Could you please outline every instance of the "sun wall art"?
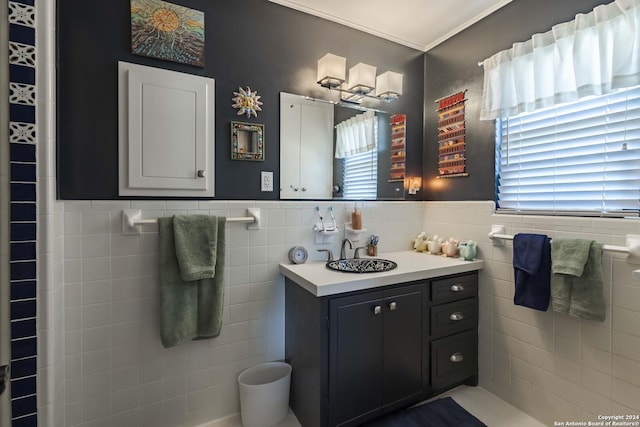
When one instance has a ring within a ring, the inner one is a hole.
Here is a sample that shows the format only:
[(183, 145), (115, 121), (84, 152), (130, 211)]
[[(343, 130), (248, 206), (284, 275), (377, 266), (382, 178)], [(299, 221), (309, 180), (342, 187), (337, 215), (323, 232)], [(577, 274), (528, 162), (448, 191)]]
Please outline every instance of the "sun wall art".
[(262, 111), (260, 106), (264, 103), (258, 100), (262, 97), (257, 95), (257, 91), (251, 91), (250, 87), (247, 87), (245, 91), (241, 86), (238, 92), (233, 92), (234, 95), (232, 107), (238, 109), (237, 115), (241, 115), (246, 114), (249, 119), (252, 115), (257, 118), (257, 111)]
[(131, 0), (131, 37), (132, 53), (144, 56), (150, 57), (202, 67), (205, 65), (205, 24), (203, 12), (159, 0)]

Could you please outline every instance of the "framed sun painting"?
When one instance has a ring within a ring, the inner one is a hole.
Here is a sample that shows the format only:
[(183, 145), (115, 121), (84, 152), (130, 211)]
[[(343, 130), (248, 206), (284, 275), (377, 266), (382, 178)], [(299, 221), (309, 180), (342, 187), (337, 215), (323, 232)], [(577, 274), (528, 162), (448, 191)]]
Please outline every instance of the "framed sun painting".
[(150, 57), (202, 67), (205, 65), (205, 31), (204, 12), (159, 0), (131, 0), (131, 39), (132, 53), (143, 56)]

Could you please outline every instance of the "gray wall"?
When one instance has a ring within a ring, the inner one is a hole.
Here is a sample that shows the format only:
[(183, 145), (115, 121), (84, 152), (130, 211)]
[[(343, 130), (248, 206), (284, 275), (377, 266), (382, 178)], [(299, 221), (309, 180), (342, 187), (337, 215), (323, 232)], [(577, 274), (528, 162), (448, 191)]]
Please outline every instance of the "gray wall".
[[(577, 13), (587, 13), (597, 5), (611, 2), (599, 0), (516, 0), (426, 53), (425, 58), (425, 99), (424, 154), (423, 161), (424, 167), (423, 184), (425, 188), (424, 200), (493, 200), (495, 188), (494, 165), (494, 121), (479, 121), (480, 101), (482, 95), (483, 69), (476, 64), (501, 50), (510, 48), (513, 43), (529, 39), (534, 34), (548, 31), (555, 24), (572, 20)], [(437, 117), (435, 100), (466, 89), (466, 152), (468, 177), (452, 178), (435, 180), (438, 173)]]
[[(206, 32), (206, 66), (201, 68), (132, 55), (130, 47), (130, 0), (115, 0), (88, 3), (84, 0), (58, 0), (58, 53), (58, 197), (64, 199), (117, 199), (117, 64), (119, 60), (211, 77), (216, 80), (216, 193), (216, 199), (278, 199), (278, 192), (260, 193), (260, 170), (274, 171), (274, 182), (279, 182), (279, 92), (283, 91), (325, 98), (330, 95), (315, 83), (317, 60), (329, 51), (348, 58), (348, 67), (360, 62), (376, 65), (380, 71), (392, 70), (404, 73), (404, 97), (388, 105), (374, 99), (369, 106), (408, 114), (409, 168), (415, 174), (422, 170), (422, 114), (424, 73), (423, 53), (376, 37), (263, 0), (181, 0), (174, 3), (204, 11)], [(233, 120), (265, 124), (265, 162), (230, 161), (229, 123)], [(237, 115), (230, 99), (240, 86), (257, 90), (264, 104), (256, 119)]]
[[(349, 65), (362, 61), (377, 65), (381, 71), (391, 69), (405, 73), (405, 96), (390, 105), (372, 101), (370, 106), (408, 114), (408, 173), (413, 174), (423, 171), (424, 192), (416, 196), (425, 200), (485, 200), (495, 198), (493, 122), (478, 121), (483, 71), (476, 63), (518, 41), (526, 40), (534, 33), (547, 31), (555, 24), (573, 19), (576, 13), (587, 13), (597, 5), (610, 2), (599, 0), (516, 0), (425, 54), (361, 32), (262, 0), (223, 1), (183, 0), (179, 4), (205, 11), (206, 18), (206, 67), (199, 68), (132, 55), (130, 51), (129, 0), (87, 3), (79, 0), (58, 0), (58, 197), (65, 199), (117, 199), (117, 61), (122, 60), (216, 78), (216, 199), (278, 199), (278, 192), (264, 193), (259, 191), (260, 170), (273, 170), (275, 183), (279, 182), (279, 126), (278, 93), (283, 91), (327, 98), (327, 92), (315, 84), (315, 61), (328, 51), (347, 57)], [(467, 90), (467, 169), (469, 177), (437, 180), (437, 117), (434, 100), (461, 90)], [(259, 163), (230, 160), (229, 123), (232, 119), (265, 124), (266, 160)], [(248, 85), (262, 96), (263, 110), (257, 118), (238, 117), (231, 107), (232, 92)]]

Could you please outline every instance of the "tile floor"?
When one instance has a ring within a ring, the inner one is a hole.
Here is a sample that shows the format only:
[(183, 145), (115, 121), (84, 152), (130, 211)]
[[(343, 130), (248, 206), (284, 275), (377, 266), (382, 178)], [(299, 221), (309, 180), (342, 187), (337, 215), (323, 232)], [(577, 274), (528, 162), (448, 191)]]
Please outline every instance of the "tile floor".
[(450, 396), (460, 405), (483, 422), (489, 427), (544, 427), (545, 425), (537, 420), (496, 396), (480, 387), (475, 387), (461, 386), (443, 394), (437, 397)]
[[(452, 397), (455, 401), (483, 422), (489, 427), (545, 427), (542, 423), (480, 387), (461, 386), (439, 396), (437, 398), (448, 396)], [(242, 427), (239, 414), (210, 424), (205, 427)], [(275, 427), (302, 427), (292, 413)]]

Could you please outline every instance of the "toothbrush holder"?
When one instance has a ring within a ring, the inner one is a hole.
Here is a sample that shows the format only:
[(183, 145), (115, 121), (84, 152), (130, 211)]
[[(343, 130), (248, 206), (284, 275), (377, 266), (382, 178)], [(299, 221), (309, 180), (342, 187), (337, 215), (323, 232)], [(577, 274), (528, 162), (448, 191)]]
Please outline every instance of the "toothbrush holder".
[(376, 244), (368, 244), (367, 247), (367, 255), (372, 256), (377, 256), (378, 249)]

